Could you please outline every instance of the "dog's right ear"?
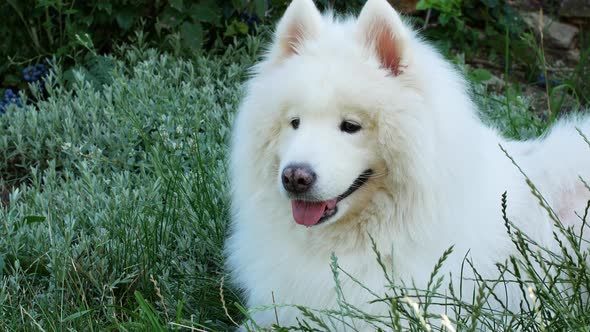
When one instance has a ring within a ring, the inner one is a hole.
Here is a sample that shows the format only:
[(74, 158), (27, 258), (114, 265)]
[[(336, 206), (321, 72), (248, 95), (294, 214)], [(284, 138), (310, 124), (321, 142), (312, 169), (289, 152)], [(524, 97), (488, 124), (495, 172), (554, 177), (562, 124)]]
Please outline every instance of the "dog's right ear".
[(276, 29), (274, 42), (270, 52), (269, 58), (274, 62), (277, 61), (279, 62), (293, 55), (299, 54), (303, 43), (307, 40), (316, 36), (319, 32), (322, 22), (321, 14), (315, 6), (312, 0), (293, 0), (280, 20)]

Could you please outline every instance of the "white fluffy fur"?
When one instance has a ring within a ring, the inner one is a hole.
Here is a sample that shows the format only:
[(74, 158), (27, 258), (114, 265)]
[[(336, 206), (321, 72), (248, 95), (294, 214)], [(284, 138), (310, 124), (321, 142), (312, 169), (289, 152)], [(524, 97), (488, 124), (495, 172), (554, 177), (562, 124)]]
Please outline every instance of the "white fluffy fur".
[[(525, 142), (508, 142), (494, 130), (483, 125), (467, 92), (464, 80), (435, 50), (417, 38), (385, 0), (369, 0), (358, 18), (339, 21), (328, 15), (321, 17), (311, 0), (294, 0), (278, 25), (275, 40), (266, 58), (257, 67), (237, 116), (231, 151), (232, 208), (233, 220), (226, 248), (229, 265), (238, 286), (245, 290), (248, 307), (273, 304), (272, 293), (279, 304), (299, 304), (317, 308), (338, 308), (330, 265), (330, 253), (335, 253), (344, 269), (377, 293), (384, 291), (383, 273), (377, 265), (367, 233), (374, 237), (385, 262), (392, 262), (396, 277), (424, 286), (436, 261), (450, 245), (456, 248), (444, 267), (458, 277), (463, 258), (468, 252), (483, 277), (496, 275), (495, 261), (502, 261), (515, 251), (503, 225), (500, 205), (502, 192), (508, 192), (508, 217), (541, 244), (552, 246), (552, 223), (533, 195), (517, 169), (499, 148), (500, 143), (534, 182), (565, 224), (581, 223), (572, 210), (582, 210), (589, 195), (577, 177), (590, 178), (590, 150), (574, 128), (590, 133), (590, 121), (581, 119), (560, 122), (542, 139)], [(371, 168), (377, 173), (366, 185), (338, 204), (338, 214), (323, 224), (307, 228), (294, 222), (289, 199), (282, 188), (279, 176), (280, 170), (289, 162), (306, 162), (313, 166), (319, 178), (313, 193), (319, 199), (329, 199), (341, 194), (364, 169)], [(368, 304), (373, 296), (344, 277), (343, 290), (347, 301), (368, 312), (385, 314), (387, 309), (378, 304)], [(390, 44), (400, 57), (398, 75), (385, 67), (377, 51), (383, 42)], [(293, 324), (299, 312), (287, 306), (278, 310), (280, 324)], [(363, 129), (354, 135), (341, 132), (338, 126), (343, 119), (357, 121)], [(276, 321), (274, 309), (253, 314), (258, 323), (266, 327)], [(289, 124), (292, 117), (300, 117), (300, 128), (294, 131)], [(375, 38), (375, 32), (389, 33), (388, 40)]]

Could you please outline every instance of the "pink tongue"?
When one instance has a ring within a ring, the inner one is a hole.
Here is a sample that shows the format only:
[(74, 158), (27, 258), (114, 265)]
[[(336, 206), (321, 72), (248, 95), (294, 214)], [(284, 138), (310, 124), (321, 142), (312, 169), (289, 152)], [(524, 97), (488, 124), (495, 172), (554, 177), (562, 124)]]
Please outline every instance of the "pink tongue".
[(312, 202), (296, 200), (292, 200), (292, 208), (293, 216), (295, 220), (298, 224), (304, 225), (309, 227), (318, 223), (322, 216), (326, 208), (331, 209), (335, 207), (336, 203), (336, 199), (322, 202)]
[(296, 200), (292, 200), (292, 209), (294, 220), (299, 224), (307, 226), (311, 226), (317, 224), (321, 218), (327, 205), (327, 202), (312, 202)]

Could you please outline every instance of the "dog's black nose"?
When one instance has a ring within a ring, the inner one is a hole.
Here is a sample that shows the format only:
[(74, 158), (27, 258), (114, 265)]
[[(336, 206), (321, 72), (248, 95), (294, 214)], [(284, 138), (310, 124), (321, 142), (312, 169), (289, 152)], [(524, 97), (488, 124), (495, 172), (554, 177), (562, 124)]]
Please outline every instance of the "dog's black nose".
[(300, 194), (300, 193), (304, 193), (310, 189), (314, 183), (316, 179), (316, 175), (313, 171), (309, 165), (303, 164), (292, 164), (294, 165), (289, 165), (283, 169), (282, 174), (282, 182), (284, 187), (288, 192)]

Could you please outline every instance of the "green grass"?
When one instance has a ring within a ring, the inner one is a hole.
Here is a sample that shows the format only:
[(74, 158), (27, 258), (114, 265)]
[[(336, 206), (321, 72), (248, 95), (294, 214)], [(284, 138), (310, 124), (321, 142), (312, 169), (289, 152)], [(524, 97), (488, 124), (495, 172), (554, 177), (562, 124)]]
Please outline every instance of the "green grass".
[[(183, 60), (138, 45), (124, 48), (108, 59), (112, 69), (108, 83), (98, 86), (89, 76), (79, 75), (71, 87), (65, 88), (59, 67), (46, 83), (49, 98), (25, 109), (11, 108), (0, 120), (0, 187), (10, 190), (10, 203), (0, 210), (0, 331), (101, 331), (105, 330), (138, 331), (184, 330), (197, 329), (225, 331), (234, 326), (230, 318), (242, 320), (239, 294), (224, 282), (222, 247), (228, 222), (227, 166), (226, 161), (231, 122), (242, 94), (241, 87), (249, 67), (260, 53), (260, 39), (251, 38), (219, 55)], [(469, 303), (460, 302), (454, 290), (441, 283), (438, 268), (434, 267), (429, 290), (416, 290), (389, 277), (391, 290), (388, 294), (375, 294), (377, 300), (391, 304), (391, 317), (377, 317), (365, 314), (344, 302), (339, 312), (324, 312), (332, 321), (307, 308), (300, 308), (310, 322), (315, 320), (330, 330), (336, 320), (355, 318), (394, 327), (406, 324), (414, 331), (441, 330), (440, 316), (429, 315), (428, 308), (444, 303), (460, 317), (451, 324), (459, 331), (523, 328), (530, 331), (589, 330), (590, 316), (585, 296), (580, 290), (590, 287), (590, 277), (582, 244), (556, 221), (556, 238), (572, 245), (574, 249), (546, 252), (505, 222), (521, 255), (499, 262), (499, 280), (480, 280), (481, 287)], [(531, 111), (530, 100), (520, 95), (518, 88), (510, 84), (504, 93), (494, 92), (484, 84), (477, 84), (473, 93), (483, 110), (483, 117), (512, 137), (537, 137), (553, 119)], [(488, 306), (491, 289), (509, 282), (519, 283), (523, 292), (523, 312), (493, 312)], [(332, 263), (335, 279), (352, 277), (338, 267), (336, 256)], [(544, 276), (537, 275), (534, 265), (546, 267)], [(530, 299), (529, 286), (534, 290), (535, 301)], [(311, 330), (302, 323), (299, 330)], [(419, 311), (412, 303), (420, 303)]]

